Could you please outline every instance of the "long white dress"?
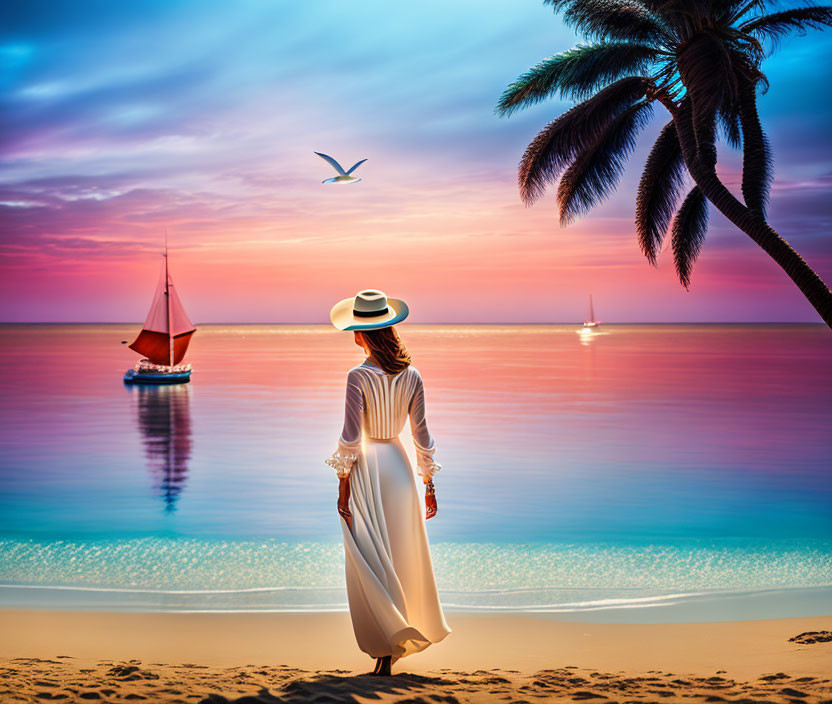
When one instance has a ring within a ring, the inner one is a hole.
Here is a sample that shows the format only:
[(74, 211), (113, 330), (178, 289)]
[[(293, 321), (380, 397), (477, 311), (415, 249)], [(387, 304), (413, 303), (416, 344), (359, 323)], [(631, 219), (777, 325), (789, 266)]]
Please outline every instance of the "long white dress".
[(345, 420), (337, 451), (326, 461), (342, 476), (350, 475), (352, 529), (341, 519), (345, 547), (347, 592), (354, 631), (360, 649), (373, 657), (392, 656), (393, 661), (419, 651), (441, 640), (450, 632), (439, 601), (425, 527), (425, 519), (412, 467), (398, 438), (409, 416), (420, 475), (430, 476), (441, 467), (433, 461), (435, 446), (426, 424), (423, 382), (419, 373), (412, 365), (396, 375), (388, 375), (370, 358), (348, 372)]

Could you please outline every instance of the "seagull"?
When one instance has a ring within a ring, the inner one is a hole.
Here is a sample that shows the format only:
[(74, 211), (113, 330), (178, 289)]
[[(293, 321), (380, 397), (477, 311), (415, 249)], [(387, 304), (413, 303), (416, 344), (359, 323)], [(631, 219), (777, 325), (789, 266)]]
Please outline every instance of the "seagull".
[(368, 159), (363, 159), (352, 166), (349, 170), (345, 172), (341, 165), (333, 158), (323, 153), (313, 152), (326, 161), (340, 174), (336, 177), (326, 179), (321, 183), (336, 183), (340, 184), (349, 183), (355, 183), (363, 179), (352, 177), (351, 174)]

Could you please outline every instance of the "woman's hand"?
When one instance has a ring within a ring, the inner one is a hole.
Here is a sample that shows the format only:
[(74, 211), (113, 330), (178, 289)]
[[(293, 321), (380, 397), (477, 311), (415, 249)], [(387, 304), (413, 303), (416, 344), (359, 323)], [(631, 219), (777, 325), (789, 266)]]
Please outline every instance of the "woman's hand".
[(436, 515), (438, 510), (435, 492), (435, 488), (431, 477), (425, 481), (425, 493), (426, 515), (426, 521)]
[(339, 478), (338, 512), (346, 522), (350, 531), (352, 531), (353, 525), (353, 518), (349, 508), (350, 488), (350, 481), (349, 476)]

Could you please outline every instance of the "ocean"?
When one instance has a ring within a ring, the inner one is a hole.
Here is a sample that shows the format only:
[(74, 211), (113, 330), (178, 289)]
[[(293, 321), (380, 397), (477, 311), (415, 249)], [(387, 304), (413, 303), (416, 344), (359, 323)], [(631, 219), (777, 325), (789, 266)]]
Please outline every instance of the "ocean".
[[(401, 332), (426, 383), (428, 420), (443, 468), (436, 476), (439, 515), (427, 523), (440, 595), (448, 611), (549, 613), (558, 618), (634, 622), (747, 619), (832, 614), (832, 337), (822, 325), (606, 325), (586, 335), (574, 325), (402, 325)], [(2, 325), (0, 329), (0, 463), (0, 607), (173, 611), (326, 611), (347, 609), (335, 477), (324, 462), (336, 445), (342, 419), (346, 371), (364, 358), (349, 336), (324, 326), (200, 325), (187, 358), (195, 367), (191, 385), (155, 388), (126, 387), (121, 377), (137, 358), (121, 341), (134, 339), (138, 325)]]

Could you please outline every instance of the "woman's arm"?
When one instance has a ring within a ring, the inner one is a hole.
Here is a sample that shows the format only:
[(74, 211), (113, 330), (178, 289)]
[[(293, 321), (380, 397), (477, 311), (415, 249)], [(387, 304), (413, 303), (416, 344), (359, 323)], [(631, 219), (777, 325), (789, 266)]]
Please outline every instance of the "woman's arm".
[(347, 376), (347, 396), (344, 411), (344, 427), (338, 440), (338, 448), (326, 462), (338, 475), (338, 512), (346, 523), (348, 528), (352, 531), (352, 513), (350, 509), (350, 474), (361, 450), (361, 423), (364, 411), (364, 394), (354, 372), (350, 372)]
[(344, 478), (348, 476), (359, 455), (361, 443), (362, 422), (364, 405), (363, 393), (355, 373), (351, 372), (348, 376), (347, 380), (344, 423), (337, 449), (325, 463), (335, 469), (339, 478)]
[(435, 443), (428, 429), (426, 418), (424, 386), (420, 375), (414, 370), (417, 376), (416, 387), (409, 408), (411, 431), (417, 454), (417, 471), (422, 477), (426, 484), (431, 480), (435, 472), (440, 470), (441, 466), (433, 460), (436, 449)]
[(347, 528), (352, 529), (352, 513), (350, 509), (350, 474), (361, 450), (361, 422), (364, 409), (364, 396), (355, 374), (351, 371), (347, 377), (347, 397), (344, 410), (344, 427), (338, 440), (338, 448), (326, 462), (338, 475), (338, 512), (347, 524)]

